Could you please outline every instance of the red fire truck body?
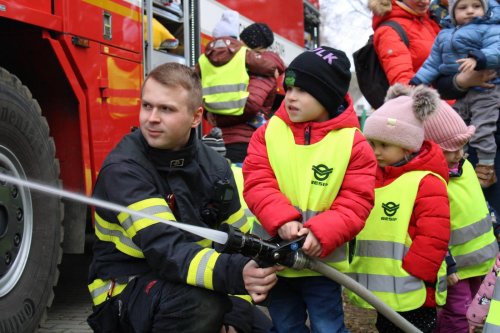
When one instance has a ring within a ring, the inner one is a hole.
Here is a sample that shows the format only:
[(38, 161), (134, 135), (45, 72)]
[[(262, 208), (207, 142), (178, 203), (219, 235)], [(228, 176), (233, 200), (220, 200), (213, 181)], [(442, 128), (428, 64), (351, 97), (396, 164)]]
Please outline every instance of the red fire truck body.
[[(277, 45), (283, 44), (281, 52), (286, 61), (290, 61), (289, 49), (299, 53), (304, 47), (304, 11), (315, 7), (304, 0), (273, 1), (235, 0), (144, 0), (105, 0), (0, 0), (0, 172), (89, 195), (104, 158), (120, 139), (138, 125), (138, 113), (140, 105), (140, 89), (145, 73), (157, 64), (167, 61), (176, 61), (191, 66), (196, 62), (202, 41), (207, 39), (213, 26), (212, 19), (219, 20), (221, 11), (227, 8), (238, 10), (243, 18), (242, 26), (256, 20), (268, 23), (277, 34)], [(0, 332), (34, 332), (53, 298), (53, 287), (57, 284), (58, 269), (63, 253), (83, 253), (86, 231), (91, 224), (87, 205), (37, 192), (0, 181)], [(143, 21), (144, 17), (155, 17), (180, 41), (177, 50), (152, 50), (150, 37), (144, 31), (151, 27)]]

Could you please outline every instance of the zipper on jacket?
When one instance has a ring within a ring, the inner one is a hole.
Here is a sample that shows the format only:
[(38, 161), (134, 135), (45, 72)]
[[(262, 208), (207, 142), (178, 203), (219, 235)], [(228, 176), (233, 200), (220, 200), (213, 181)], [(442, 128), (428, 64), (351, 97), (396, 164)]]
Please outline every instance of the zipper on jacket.
[(304, 141), (305, 146), (310, 144), (311, 134), (311, 126), (307, 126), (305, 129), (304, 138), (305, 136)]

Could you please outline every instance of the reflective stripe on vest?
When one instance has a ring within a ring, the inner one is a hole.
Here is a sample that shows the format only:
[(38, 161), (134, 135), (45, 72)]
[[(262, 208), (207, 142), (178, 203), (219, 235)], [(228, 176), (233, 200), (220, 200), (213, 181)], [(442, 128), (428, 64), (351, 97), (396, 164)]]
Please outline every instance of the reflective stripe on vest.
[[(329, 209), (337, 195), (343, 180), (350, 158), (356, 128), (346, 128), (330, 132), (319, 142), (309, 145), (297, 145), (291, 130), (280, 117), (272, 117), (268, 124), (265, 135), (267, 148), (270, 164), (276, 177), (280, 190), (301, 213), (303, 223), (318, 214)], [(348, 266), (347, 245), (338, 248), (323, 261), (341, 271), (346, 271)], [(291, 277), (320, 275), (318, 273), (308, 270), (297, 271), (288, 269), (280, 272), (280, 275)]]
[[(252, 231), (255, 221), (255, 217), (248, 208), (243, 196), (243, 188), (244, 184), (242, 170), (241, 165), (231, 164), (231, 167), (237, 188), (241, 206), (242, 209), (246, 218), (246, 223), (244, 227), (238, 227), (241, 231), (246, 232), (254, 232)], [(237, 225), (232, 224), (235, 226)]]
[(246, 70), (246, 48), (242, 46), (229, 62), (221, 66), (214, 66), (204, 54), (199, 59), (199, 64), (201, 72), (201, 81), (203, 89), (203, 95), (204, 107), (207, 111), (218, 114), (235, 116), (242, 115), (249, 94), (248, 90), (249, 76)]
[(493, 297), (491, 301), (489, 310), (484, 327), (483, 333), (496, 333), (500, 332), (500, 277), (497, 276), (493, 293)]
[[(372, 292), (384, 302), (396, 311), (408, 311), (418, 308), (424, 303), (426, 296), (426, 289), (423, 281), (407, 273), (402, 267), (402, 261), (411, 246), (412, 241), (408, 233), (409, 224), (420, 182), (425, 176), (433, 173), (426, 171), (413, 171), (404, 174), (387, 186), (375, 189), (375, 203), (363, 229), (356, 237), (356, 242), (353, 259), (349, 268), (349, 275)], [(446, 297), (446, 267), (444, 261), (438, 272), (436, 291), (436, 302), (443, 305)], [(348, 291), (348, 295), (354, 304), (366, 308), (373, 308), (367, 302), (353, 293)]]
[(456, 262), (457, 274), (461, 280), (475, 276), (481, 276), (486, 274), (495, 262), (495, 258), (498, 251), (498, 244), (493, 232), (492, 223), (489, 212), (483, 193), (472, 165), (469, 161), (465, 160), (462, 169), (462, 175), (459, 177), (451, 177), (448, 186), (448, 192), (450, 204), (451, 226), (450, 251)]

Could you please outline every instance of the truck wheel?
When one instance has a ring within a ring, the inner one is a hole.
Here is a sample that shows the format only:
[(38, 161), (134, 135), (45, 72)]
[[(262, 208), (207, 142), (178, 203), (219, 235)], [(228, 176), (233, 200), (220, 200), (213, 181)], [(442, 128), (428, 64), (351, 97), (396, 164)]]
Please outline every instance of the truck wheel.
[[(58, 266), (62, 257), (62, 228), (63, 206), (59, 198), (0, 181), (0, 332), (35, 332), (54, 296), (53, 290), (58, 278)], [(58, 161), (55, 157), (55, 143), (49, 135), (49, 128), (46, 120), (41, 114), (40, 106), (28, 90), (17, 77), (0, 67), (0, 172), (23, 179), (32, 180), (52, 186), (60, 186)]]

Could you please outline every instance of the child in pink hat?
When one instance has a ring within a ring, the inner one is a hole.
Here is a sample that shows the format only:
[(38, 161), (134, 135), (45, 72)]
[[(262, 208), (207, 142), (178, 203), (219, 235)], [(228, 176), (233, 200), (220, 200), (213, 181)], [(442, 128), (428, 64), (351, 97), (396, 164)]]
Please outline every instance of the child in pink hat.
[(448, 253), (446, 258), (448, 291), (446, 303), (438, 315), (438, 325), (435, 333), (444, 333), (467, 332), (469, 327), (466, 315), (467, 307), (472, 301), (484, 275), (488, 273), (495, 260), (498, 249), (497, 241), (493, 233), (490, 213), (479, 182), (471, 163), (464, 158), (464, 147), (474, 134), (475, 130), (474, 126), (467, 126), (458, 114), (446, 102), (441, 101), (436, 113), (424, 123), (425, 138), (433, 141), (441, 147), (448, 164), (450, 180), (447, 187), (450, 205), (451, 234)]
[[(350, 268), (351, 276), (366, 287), (387, 304), (423, 332), (432, 332), (436, 325), (436, 306), (444, 304), (446, 293), (446, 268), (443, 262), (447, 251), (450, 233), (449, 203), (446, 185), (449, 177), (447, 164), (439, 145), (424, 139), (424, 122), (431, 118), (440, 104), (439, 94), (431, 88), (420, 86), (411, 88), (396, 84), (389, 89), (385, 103), (365, 121), (364, 134), (372, 147), (379, 165), (375, 189), (375, 204), (362, 230), (356, 237), (356, 247)], [(378, 313), (376, 325), (379, 332), (401, 332), (395, 325), (382, 315)], [(358, 306), (369, 308), (369, 304), (350, 292), (349, 298)]]

